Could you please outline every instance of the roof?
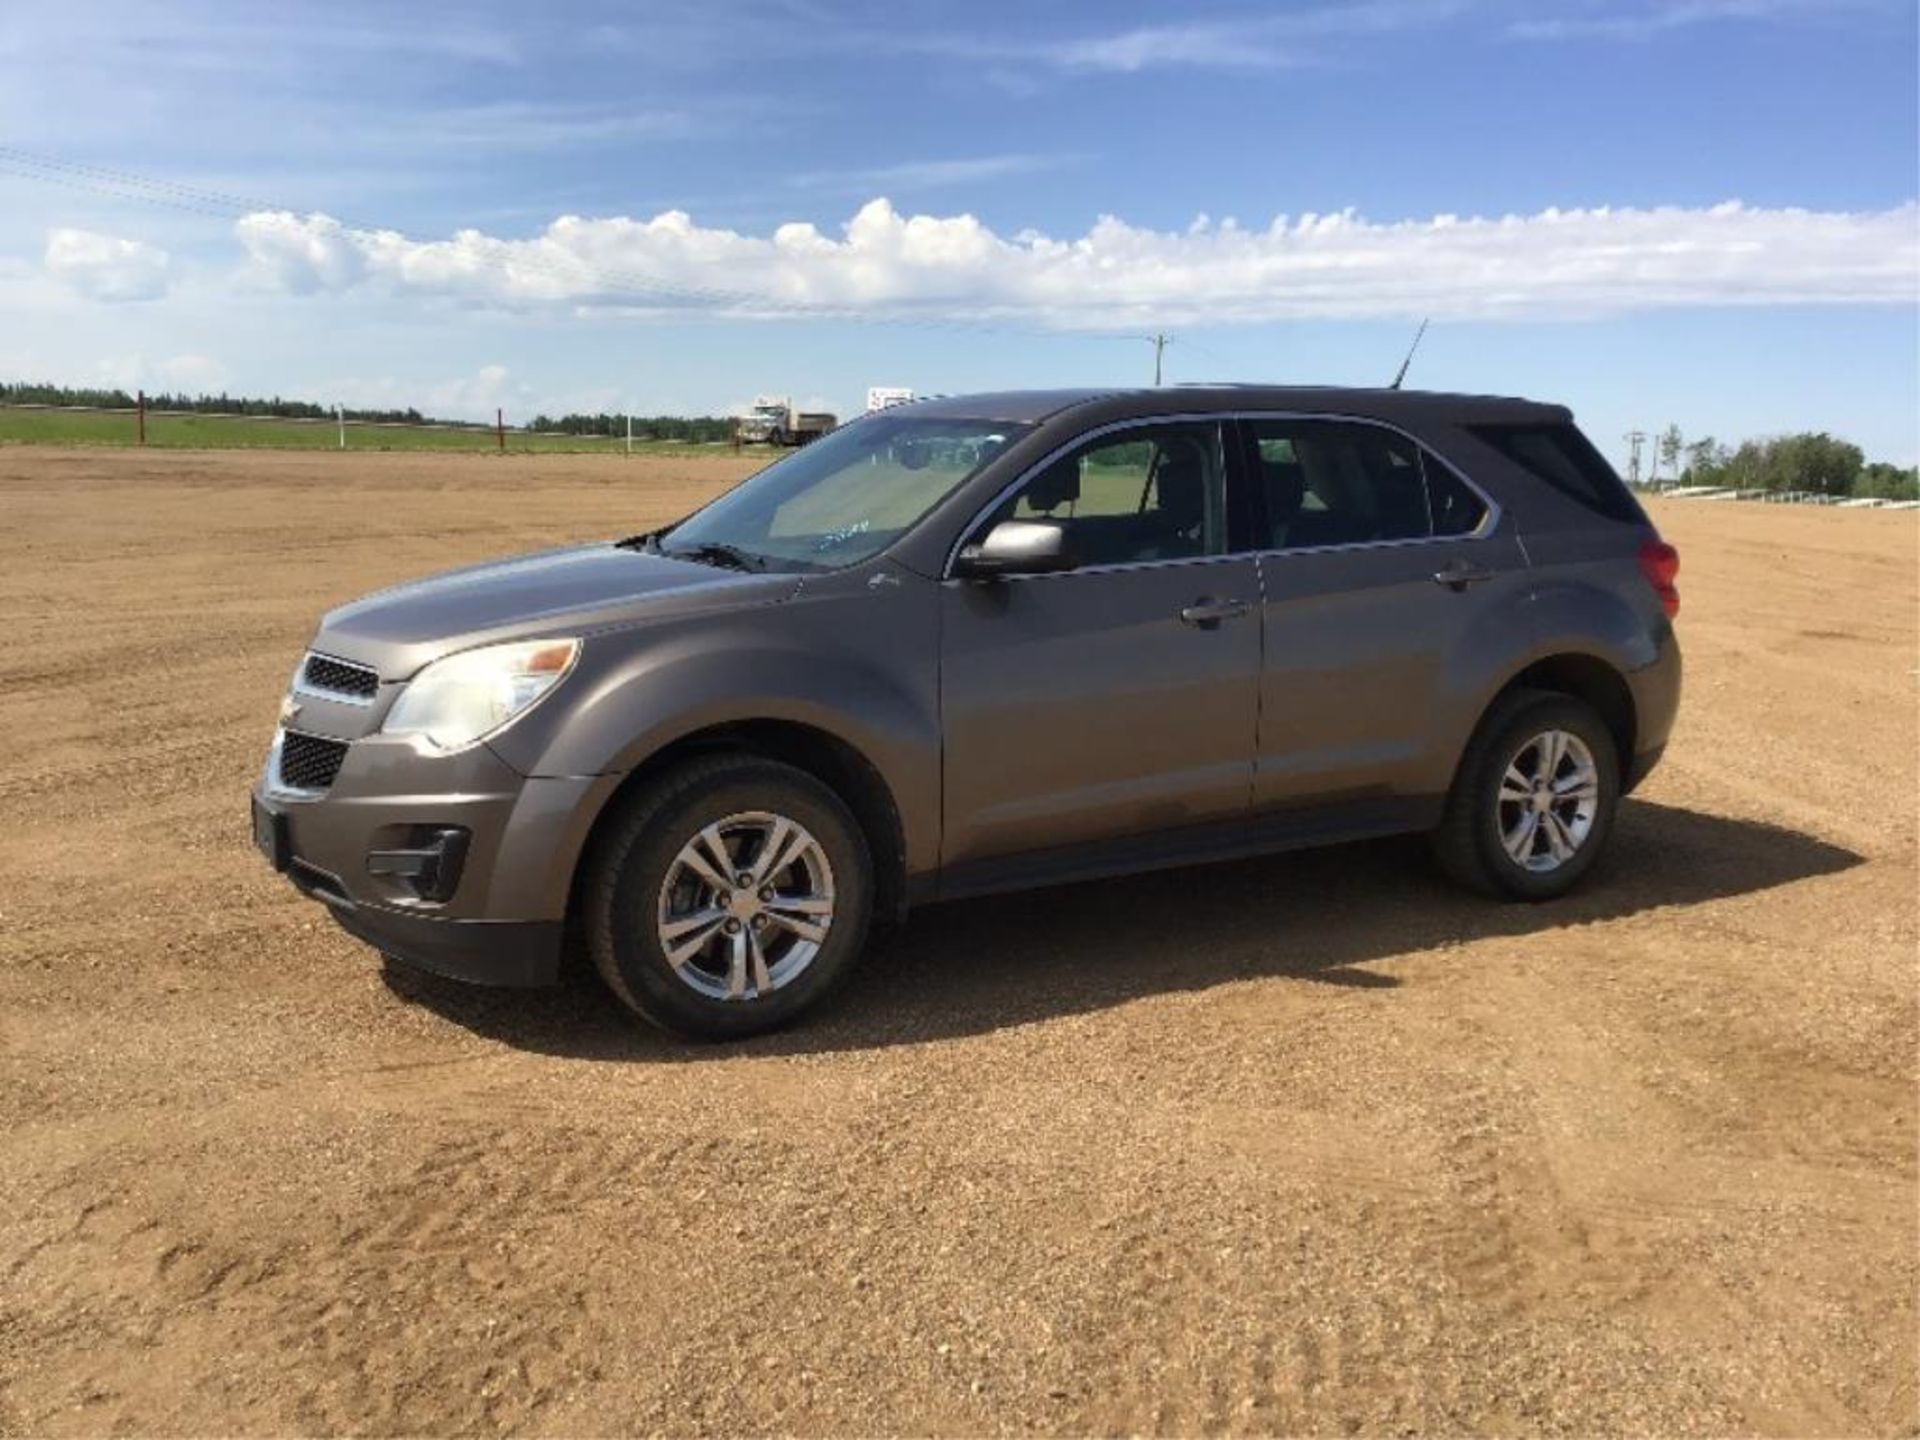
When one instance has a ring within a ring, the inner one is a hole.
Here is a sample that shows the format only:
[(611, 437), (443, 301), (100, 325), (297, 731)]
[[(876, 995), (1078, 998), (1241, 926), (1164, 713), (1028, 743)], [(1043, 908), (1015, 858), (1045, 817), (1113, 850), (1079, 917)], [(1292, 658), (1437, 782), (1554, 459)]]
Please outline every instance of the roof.
[(921, 416), (999, 420), (1014, 423), (1033, 423), (1077, 405), (1127, 392), (1091, 389), (1039, 389), (931, 397), (912, 402), (914, 415)]
[(1264, 410), (1451, 421), (1566, 421), (1565, 407), (1510, 397), (1378, 388), (1310, 387), (1251, 384), (1212, 384), (1130, 389), (1049, 389), (935, 397), (914, 403), (916, 415), (989, 419), (1017, 423), (1036, 423), (1070, 410), (1087, 410), (1086, 420), (1096, 423), (1154, 414)]

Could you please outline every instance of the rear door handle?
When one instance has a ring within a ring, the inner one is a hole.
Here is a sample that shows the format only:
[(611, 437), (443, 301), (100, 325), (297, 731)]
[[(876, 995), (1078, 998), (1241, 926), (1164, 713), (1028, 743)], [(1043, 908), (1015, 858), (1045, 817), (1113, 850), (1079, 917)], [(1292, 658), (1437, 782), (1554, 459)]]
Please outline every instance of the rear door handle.
[(1492, 580), (1495, 574), (1490, 570), (1466, 561), (1457, 561), (1432, 574), (1432, 580), (1457, 592), (1464, 591), (1468, 586)]
[(1183, 623), (1207, 630), (1217, 629), (1223, 620), (1243, 617), (1251, 612), (1251, 603), (1240, 599), (1219, 599), (1203, 598), (1179, 610), (1179, 618)]

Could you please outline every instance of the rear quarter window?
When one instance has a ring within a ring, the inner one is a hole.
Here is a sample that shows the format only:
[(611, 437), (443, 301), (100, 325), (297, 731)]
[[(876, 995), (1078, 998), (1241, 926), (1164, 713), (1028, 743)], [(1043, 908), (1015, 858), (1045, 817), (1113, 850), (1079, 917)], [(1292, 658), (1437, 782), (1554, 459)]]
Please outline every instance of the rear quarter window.
[(1478, 495), (1432, 454), (1423, 451), (1421, 455), (1432, 519), (1432, 534), (1443, 537), (1469, 535), (1480, 527), (1487, 515), (1487, 506)]
[(1546, 484), (1590, 510), (1616, 520), (1632, 522), (1643, 518), (1638, 506), (1608, 462), (1577, 428), (1570, 424), (1540, 425), (1483, 424), (1467, 427), (1470, 433)]

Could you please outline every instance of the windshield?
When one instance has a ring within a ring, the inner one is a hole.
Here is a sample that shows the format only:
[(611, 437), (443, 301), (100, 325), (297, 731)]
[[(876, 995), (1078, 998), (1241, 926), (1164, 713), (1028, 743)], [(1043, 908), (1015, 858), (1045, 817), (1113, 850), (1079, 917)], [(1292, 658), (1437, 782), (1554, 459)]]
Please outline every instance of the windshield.
[(926, 417), (883, 412), (846, 425), (763, 470), (658, 538), (659, 549), (668, 554), (713, 553), (712, 546), (739, 553), (781, 569), (839, 569), (878, 554), (1030, 427), (993, 421)]

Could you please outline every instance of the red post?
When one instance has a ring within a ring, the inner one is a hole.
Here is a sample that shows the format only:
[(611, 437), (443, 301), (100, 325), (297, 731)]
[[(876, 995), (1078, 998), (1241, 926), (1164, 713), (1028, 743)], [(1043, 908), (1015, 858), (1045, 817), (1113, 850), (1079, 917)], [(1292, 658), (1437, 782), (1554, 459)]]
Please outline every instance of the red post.
[(146, 444), (146, 414), (144, 390), (137, 391), (138, 443), (143, 448)]
[(496, 430), (498, 450), (504, 454), (505, 446), (503, 408), (496, 408)]

